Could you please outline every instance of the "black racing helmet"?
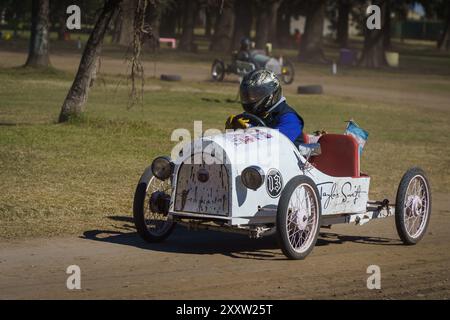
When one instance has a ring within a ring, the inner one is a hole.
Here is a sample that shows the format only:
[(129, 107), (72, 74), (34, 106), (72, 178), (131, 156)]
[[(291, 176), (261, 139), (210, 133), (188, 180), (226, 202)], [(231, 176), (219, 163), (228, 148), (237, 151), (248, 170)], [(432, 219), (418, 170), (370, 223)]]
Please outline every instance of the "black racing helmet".
[(247, 51), (251, 49), (251, 40), (249, 38), (245, 37), (241, 39), (241, 50)]
[(268, 70), (256, 70), (247, 74), (243, 79), (240, 86), (240, 94), (241, 102), (245, 111), (260, 117), (265, 117), (267, 113), (275, 104), (279, 102), (282, 97), (282, 90), (280, 82), (276, 75), (272, 72)]

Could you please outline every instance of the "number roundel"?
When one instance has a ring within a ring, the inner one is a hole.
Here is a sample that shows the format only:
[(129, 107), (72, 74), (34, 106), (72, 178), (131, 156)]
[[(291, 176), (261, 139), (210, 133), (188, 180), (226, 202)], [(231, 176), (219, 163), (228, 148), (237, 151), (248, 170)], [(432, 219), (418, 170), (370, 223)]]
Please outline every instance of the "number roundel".
[(266, 182), (266, 190), (270, 197), (275, 198), (279, 197), (283, 188), (283, 179), (281, 173), (276, 169), (270, 169), (267, 175)]

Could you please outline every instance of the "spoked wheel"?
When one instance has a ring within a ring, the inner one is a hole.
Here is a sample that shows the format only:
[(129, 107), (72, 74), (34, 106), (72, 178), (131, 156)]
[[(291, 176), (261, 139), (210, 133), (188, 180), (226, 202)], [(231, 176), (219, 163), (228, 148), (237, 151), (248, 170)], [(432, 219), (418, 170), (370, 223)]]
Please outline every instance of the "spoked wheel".
[(431, 196), (429, 183), (423, 170), (419, 168), (413, 168), (408, 170), (402, 178), (398, 190), (396, 200), (396, 206), (395, 219), (397, 231), (401, 239), (405, 244), (410, 245), (418, 243), (423, 237), (427, 229), (431, 213)]
[(282, 72), (281, 76), (283, 83), (287, 84), (288, 85), (293, 83), (295, 75), (295, 71), (294, 67), (292, 63), (288, 61), (285, 61), (282, 67)]
[(321, 216), (321, 204), (318, 190), (314, 182), (309, 177), (303, 176), (297, 176), (288, 183), (282, 193), (279, 202), (277, 216), (277, 236), (283, 253), (290, 259), (304, 259), (314, 248), (320, 230)]
[(223, 62), (219, 60), (216, 59), (213, 63), (211, 71), (211, 75), (213, 80), (216, 81), (223, 81), (223, 80), (225, 76), (225, 66)]
[(162, 181), (153, 176), (150, 167), (145, 171), (140, 180), (135, 192), (133, 208), (134, 222), (138, 233), (145, 241), (153, 243), (163, 241), (170, 235), (173, 230), (175, 223), (168, 218), (167, 214), (161, 213), (155, 204), (152, 205), (152, 197), (158, 196), (161, 199), (166, 197), (170, 197), (172, 188), (170, 179)]

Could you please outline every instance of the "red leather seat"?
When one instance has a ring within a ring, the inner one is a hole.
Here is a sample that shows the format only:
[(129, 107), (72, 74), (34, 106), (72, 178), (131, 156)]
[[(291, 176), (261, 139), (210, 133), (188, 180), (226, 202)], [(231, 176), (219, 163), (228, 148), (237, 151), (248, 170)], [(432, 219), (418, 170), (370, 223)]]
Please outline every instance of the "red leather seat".
[(303, 136), (303, 140), (304, 142), (302, 143), (308, 144), (309, 142), (309, 138), (308, 134), (307, 134), (303, 132), (302, 134)]
[(338, 177), (360, 177), (360, 166), (358, 145), (356, 141), (352, 136), (335, 134), (324, 134), (319, 140), (321, 148), (321, 154), (317, 156), (311, 157), (310, 162), (313, 165), (319, 170), (328, 175)]

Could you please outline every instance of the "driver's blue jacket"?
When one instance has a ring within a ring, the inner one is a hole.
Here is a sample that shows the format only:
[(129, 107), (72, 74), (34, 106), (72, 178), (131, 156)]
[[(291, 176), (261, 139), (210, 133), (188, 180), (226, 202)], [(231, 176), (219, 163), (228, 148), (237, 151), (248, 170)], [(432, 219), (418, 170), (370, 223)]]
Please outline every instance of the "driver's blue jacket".
[(288, 137), (297, 147), (303, 142), (303, 132), (304, 122), (301, 116), (293, 109), (287, 104), (284, 97), (274, 108), (266, 119), (266, 123), (270, 128), (277, 129), (282, 133)]

